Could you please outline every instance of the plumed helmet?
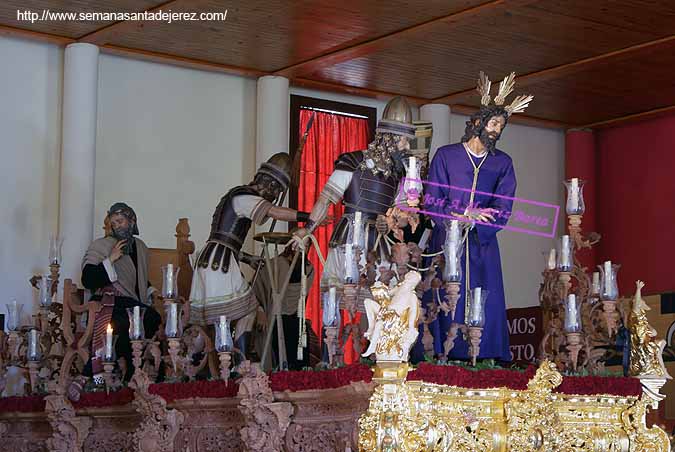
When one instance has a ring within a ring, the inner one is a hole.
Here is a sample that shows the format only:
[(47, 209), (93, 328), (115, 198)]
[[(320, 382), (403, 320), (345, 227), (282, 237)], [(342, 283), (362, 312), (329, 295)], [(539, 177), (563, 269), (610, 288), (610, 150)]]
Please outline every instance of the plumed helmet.
[(411, 139), (415, 138), (415, 128), (412, 121), (412, 111), (410, 105), (404, 97), (398, 96), (390, 100), (385, 107), (382, 118), (378, 123), (376, 132), (381, 133), (390, 133), (407, 137)]
[(262, 164), (257, 173), (258, 174), (264, 174), (276, 180), (284, 189), (288, 188), (290, 182), (291, 160), (288, 154), (283, 152), (275, 154), (266, 162)]
[(132, 235), (139, 235), (139, 233), (137, 217), (134, 210), (130, 206), (125, 203), (121, 202), (117, 202), (112, 205), (108, 211), (106, 219), (109, 221), (110, 217), (115, 214), (119, 214), (125, 216), (132, 224)]

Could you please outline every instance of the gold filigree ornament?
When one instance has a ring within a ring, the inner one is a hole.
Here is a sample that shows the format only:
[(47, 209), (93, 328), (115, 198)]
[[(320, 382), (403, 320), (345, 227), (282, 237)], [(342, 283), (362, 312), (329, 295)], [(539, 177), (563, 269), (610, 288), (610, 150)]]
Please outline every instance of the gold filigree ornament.
[(359, 449), (364, 452), (406, 452), (419, 451), (450, 452), (563, 452), (665, 452), (669, 450), (668, 435), (658, 427), (646, 428), (645, 415), (652, 400), (644, 394), (642, 398), (605, 395), (580, 396), (555, 393), (554, 389), (562, 383), (562, 376), (552, 362), (544, 361), (524, 392), (500, 388), (474, 390), (415, 381), (405, 382), (404, 377), (408, 363), (399, 363), (399, 372), (391, 364), (373, 380), (378, 384), (371, 398), (369, 407), (359, 420)]

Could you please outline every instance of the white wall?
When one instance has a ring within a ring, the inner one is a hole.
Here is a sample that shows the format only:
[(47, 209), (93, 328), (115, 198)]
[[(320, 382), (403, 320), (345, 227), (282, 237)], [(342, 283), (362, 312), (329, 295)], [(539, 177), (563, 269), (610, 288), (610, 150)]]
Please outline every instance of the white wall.
[(34, 290), (29, 286), (28, 280), (33, 274), (48, 272), (49, 234), (56, 232), (58, 211), (60, 136), (60, 112), (62, 89), (62, 71), (63, 49), (57, 46), (5, 37), (0, 37), (0, 59), (3, 63), (0, 72), (0, 138), (2, 142), (0, 173), (0, 185), (2, 193), (0, 199), (0, 309), (6, 314), (4, 305), (13, 297), (25, 306), (23, 320), (26, 324), (33, 307), (37, 306)]
[[(517, 179), (517, 188), (516, 197), (541, 202), (563, 205), (564, 189), (562, 183), (564, 176), (564, 165), (565, 139), (563, 131), (524, 126), (512, 123), (507, 125), (499, 141), (497, 147), (511, 156), (513, 160)], [(503, 229), (498, 235), (501, 257), (507, 307), (523, 307), (539, 305), (538, 292), (545, 261), (543, 253), (547, 254), (554, 243), (552, 239)], [(453, 114), (451, 126), (451, 142), (459, 142), (464, 133), (467, 117)], [(563, 216), (559, 221), (558, 235), (563, 229), (565, 220)]]
[[(94, 235), (100, 236), (105, 211), (114, 201), (126, 201), (137, 210), (142, 236), (151, 247), (173, 247), (175, 222), (180, 216), (189, 218), (194, 242), (201, 247), (208, 234), (212, 212), (221, 196), (231, 187), (250, 181), (255, 171), (255, 129), (256, 81), (251, 79), (103, 55), (100, 59), (95, 199), (96, 221)], [(61, 92), (63, 49), (56, 46), (2, 37), (0, 41), (0, 59), (14, 63), (0, 70), (0, 135), (4, 139), (0, 180), (6, 194), (0, 200), (4, 221), (0, 222), (0, 270), (1, 305), (14, 296), (23, 303), (35, 303), (35, 295), (26, 280), (33, 274), (47, 270), (48, 236), (57, 228)], [(517, 195), (524, 198), (561, 204), (563, 194), (559, 181), (563, 178), (564, 136), (562, 132), (509, 124), (499, 146), (514, 158), (519, 185)], [(544, 251), (550, 248), (551, 240), (503, 230), (500, 235), (507, 300), (511, 307), (536, 305)], [(386, 102), (367, 98), (291, 87), (291, 93), (375, 107), (380, 117)], [(463, 135), (465, 117), (452, 115), (452, 141), (456, 142)]]
[(191, 227), (192, 239), (199, 250), (208, 236), (212, 214), (222, 195), (233, 186), (249, 182), (254, 172), (256, 87), (256, 80), (211, 72), (200, 71), (106, 55), (100, 57), (96, 162), (95, 237), (101, 236), (105, 213), (112, 203), (125, 200), (138, 214), (141, 236), (150, 247), (175, 247), (175, 227), (178, 217), (188, 217)]

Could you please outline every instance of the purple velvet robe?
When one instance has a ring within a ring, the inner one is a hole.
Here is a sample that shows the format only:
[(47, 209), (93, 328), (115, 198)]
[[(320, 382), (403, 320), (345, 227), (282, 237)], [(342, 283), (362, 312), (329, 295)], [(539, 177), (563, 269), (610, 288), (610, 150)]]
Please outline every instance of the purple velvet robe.
[[(474, 197), (474, 207), (499, 209), (492, 226), (476, 224), (468, 236), (469, 248), (470, 288), (479, 287), (489, 291), (485, 306), (485, 321), (480, 348), (479, 358), (492, 358), (504, 361), (511, 361), (500, 255), (496, 233), (509, 221), (513, 200), (496, 197), (491, 194), (515, 197), (516, 179), (511, 157), (498, 149), (493, 154), (488, 154), (479, 172), (476, 188), (476, 193)], [(469, 202), (474, 170), (469, 158), (478, 166), (482, 158), (470, 157), (462, 143), (443, 146), (438, 149), (431, 163), (428, 180), (444, 186), (425, 184), (425, 196), (430, 195), (434, 200), (445, 199), (444, 205), (425, 205), (425, 210), (441, 214), (463, 213)], [(441, 251), (445, 240), (445, 226), (442, 217), (432, 217), (435, 223), (430, 251)], [(466, 253), (461, 261), (462, 277), (460, 294), (454, 319), (458, 323), (464, 323), (465, 314), (465, 283)], [(468, 344), (460, 333), (455, 341), (454, 347), (449, 354), (449, 359), (468, 359)], [(435, 341), (435, 351), (439, 354), (443, 352), (442, 345), (451, 322), (450, 315), (445, 315), (441, 312), (438, 320), (441, 337)], [(446, 186), (459, 187), (467, 191), (450, 188)]]

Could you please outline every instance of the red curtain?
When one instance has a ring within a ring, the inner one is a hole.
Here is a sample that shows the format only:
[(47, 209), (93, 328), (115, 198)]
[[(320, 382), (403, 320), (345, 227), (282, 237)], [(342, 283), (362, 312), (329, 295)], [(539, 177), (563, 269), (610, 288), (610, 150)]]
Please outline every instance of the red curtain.
[[(300, 109), (299, 134), (303, 133), (312, 114), (316, 114), (314, 123), (306, 141), (302, 156), (298, 194), (298, 210), (309, 212), (312, 208), (333, 170), (334, 162), (340, 154), (367, 148), (369, 132), (367, 119), (358, 118)], [(320, 296), (320, 277), (324, 269), (315, 252), (309, 252), (309, 259), (315, 268), (315, 281), (308, 295), (306, 317), (311, 320), (315, 332), (321, 337), (322, 325), (322, 306)], [(329, 240), (333, 230), (333, 223), (316, 228), (314, 233), (319, 243), (323, 257), (327, 256)], [(343, 206), (339, 204), (329, 208), (328, 215), (338, 219), (343, 213)], [(351, 362), (354, 358), (350, 341), (345, 348), (345, 362)]]

